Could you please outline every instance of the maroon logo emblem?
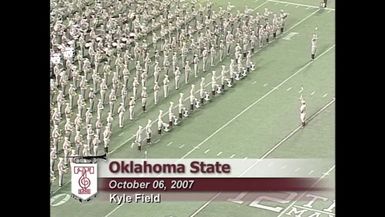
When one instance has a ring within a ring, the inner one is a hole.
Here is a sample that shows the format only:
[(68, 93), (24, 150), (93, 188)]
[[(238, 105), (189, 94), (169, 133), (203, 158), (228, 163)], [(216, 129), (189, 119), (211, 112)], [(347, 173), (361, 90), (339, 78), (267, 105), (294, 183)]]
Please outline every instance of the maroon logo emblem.
[(87, 176), (87, 174), (94, 174), (95, 172), (94, 167), (92, 166), (75, 166), (74, 169), (74, 174), (81, 174), (78, 180), (78, 182), (80, 189), (78, 189), (78, 193), (81, 194), (89, 194), (91, 193), (91, 189), (89, 188), (91, 185), (91, 181)]

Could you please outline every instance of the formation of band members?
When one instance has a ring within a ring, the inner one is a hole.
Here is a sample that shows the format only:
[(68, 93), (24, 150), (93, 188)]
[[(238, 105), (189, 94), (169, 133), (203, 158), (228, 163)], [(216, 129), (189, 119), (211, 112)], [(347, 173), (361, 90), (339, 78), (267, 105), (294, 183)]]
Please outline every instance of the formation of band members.
[[(284, 31), (287, 15), (284, 11), (274, 12), (267, 9), (261, 14), (246, 7), (243, 12), (231, 10), (233, 6), (229, 4), (226, 9), (213, 10), (212, 2), (202, 5), (195, 2), (167, 1), (89, 1), (73, 1), (69, 3), (62, 0), (53, 2), (51, 13), (51, 126), (51, 171), (53, 178), (56, 166), (61, 177), (67, 170), (67, 166), (72, 156), (94, 156), (108, 152), (111, 135), (117, 127), (122, 127), (174, 94), (181, 94), (178, 103), (171, 102), (167, 112), (159, 111), (159, 116), (149, 120), (146, 126), (140, 126), (135, 136), (134, 144), (141, 150), (142, 145), (151, 143), (152, 132), (155, 127), (158, 135), (170, 130), (207, 102), (222, 94), (254, 69), (254, 64), (250, 59), (257, 49), (267, 45)], [(180, 88), (190, 88), (190, 95), (185, 97)], [(231, 60), (229, 66), (223, 63), (227, 58)], [(221, 72), (214, 70), (221, 66)], [(59, 177), (59, 187), (63, 184)], [(60, 161), (55, 165), (58, 155)], [(194, 86), (199, 82), (199, 88)]]

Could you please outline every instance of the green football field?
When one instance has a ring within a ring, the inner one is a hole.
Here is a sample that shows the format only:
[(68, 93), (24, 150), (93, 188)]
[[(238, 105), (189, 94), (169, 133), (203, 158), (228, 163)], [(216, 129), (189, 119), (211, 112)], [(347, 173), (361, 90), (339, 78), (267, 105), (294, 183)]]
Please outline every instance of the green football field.
[[(153, 144), (145, 147), (148, 156), (131, 146), (133, 136), (139, 125), (145, 126), (148, 120), (156, 120), (160, 109), (167, 113), (170, 100), (176, 105), (180, 95), (173, 91), (169, 98), (160, 102), (157, 106), (151, 105), (146, 113), (138, 114), (134, 121), (125, 124), (124, 129), (117, 128), (117, 116), (114, 121), (114, 131), (111, 141), (109, 158), (196, 158), (323, 158), (328, 160), (325, 165), (315, 165), (312, 172), (329, 181), (331, 187), (334, 187), (335, 161), (335, 18), (334, 1), (328, 1), (328, 9), (319, 9), (319, 0), (290, 0), (286, 1), (244, 0), (229, 0), (238, 10), (243, 10), (246, 5), (260, 12), (267, 8), (275, 12), (284, 9), (289, 15), (284, 33), (277, 39), (254, 54), (252, 60), (256, 66), (256, 70), (251, 72), (245, 79), (238, 81), (236, 85), (200, 108), (178, 126), (161, 136), (155, 136)], [(334, 209), (331, 207), (335, 198), (334, 191), (314, 193), (326, 199), (318, 200), (310, 208), (302, 198), (311, 197), (309, 192), (298, 193), (297, 197), (279, 202), (259, 202), (267, 206), (257, 206), (251, 201), (232, 201), (239, 193), (229, 194), (229, 200), (219, 201), (214, 200), (221, 195), (216, 192), (205, 194), (207, 200), (197, 201), (163, 201), (159, 204), (124, 204), (120, 206), (99, 198), (82, 203), (72, 199), (67, 200), (71, 193), (69, 173), (64, 182), (65, 186), (59, 188), (56, 181), (51, 187), (51, 217), (113, 217), (122, 216), (165, 217), (182, 217), (186, 216), (209, 217), (243, 217), (256, 216), (260, 217), (287, 216), (335, 216)], [(306, 100), (308, 124), (305, 128), (300, 128), (299, 111), (299, 98), (301, 93)], [(318, 27), (318, 44), (316, 60), (310, 61), (310, 42), (314, 28)], [(214, 6), (226, 8), (228, 0), (215, 0)], [(180, 90), (185, 97), (189, 97), (190, 85), (183, 85)], [(216, 70), (220, 74), (222, 64), (217, 64), (209, 70)], [(287, 198), (290, 192), (281, 192), (276, 198)], [(193, 82), (198, 90), (200, 79), (195, 79)], [(204, 75), (207, 83), (211, 80), (211, 74)], [(223, 64), (229, 65), (228, 57)], [(271, 209), (265, 207), (276, 207)]]

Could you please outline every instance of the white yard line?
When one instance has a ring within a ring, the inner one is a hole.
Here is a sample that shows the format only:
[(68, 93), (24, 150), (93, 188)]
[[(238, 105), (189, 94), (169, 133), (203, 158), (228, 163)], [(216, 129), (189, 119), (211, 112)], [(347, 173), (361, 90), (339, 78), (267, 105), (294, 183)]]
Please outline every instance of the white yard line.
[(179, 146), (180, 149), (184, 147), (185, 145), (186, 144), (181, 144), (183, 145)]
[(326, 93), (321, 97), (325, 98), (328, 94)]
[[(270, 2), (280, 3), (284, 4), (288, 4), (297, 6), (296, 8), (300, 6), (304, 7), (313, 8), (320, 8), (320, 6), (309, 5), (305, 4), (296, 3), (284, 1), (276, 0), (267, 0)], [(333, 8), (323, 8), (323, 10), (334, 11), (336, 10)]]
[[(308, 192), (305, 192), (301, 195), (295, 200), (287, 207), (276, 217), (279, 217), (281, 216), (290, 208), (299, 200)], [(326, 173), (317, 180), (311, 187), (313, 187), (317, 184), (325, 177), (333, 170), (334, 170), (335, 166), (334, 164), (327, 172), (328, 173)]]
[(256, 84), (257, 81), (253, 81), (252, 84)]
[(289, 87), (286, 91), (290, 91), (292, 88), (293, 87)]
[(173, 142), (169, 142), (166, 146), (170, 146)]
[[(300, 24), (305, 21), (316, 13), (322, 9), (319, 9), (315, 11), (310, 14), (298, 22), (290, 28), (287, 30), (286, 29), (286, 33), (290, 31), (290, 30), (294, 28)], [(333, 46), (334, 48), (334, 45)]]
[(229, 157), (232, 158), (236, 156), (236, 154), (233, 154)]
[(268, 83), (266, 83), (263, 85), (264, 87), (268, 86)]
[(313, 171), (315, 170), (312, 170), (307, 174), (309, 175), (315, 172)]
[(210, 150), (211, 149), (207, 149), (204, 153), (205, 154), (207, 154)]
[(220, 152), (216, 155), (219, 156), (223, 153), (221, 152)]

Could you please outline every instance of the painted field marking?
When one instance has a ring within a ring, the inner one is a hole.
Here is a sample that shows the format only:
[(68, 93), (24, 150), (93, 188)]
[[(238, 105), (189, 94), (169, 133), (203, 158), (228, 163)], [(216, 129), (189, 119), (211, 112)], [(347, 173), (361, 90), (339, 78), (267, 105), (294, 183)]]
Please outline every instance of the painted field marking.
[[(276, 217), (280, 217), (285, 214), (288, 209), (289, 209), (297, 202), (303, 197), (304, 197), (307, 192), (305, 192), (302, 194), (288, 206)], [(317, 184), (325, 177), (327, 176), (325, 174), (328, 174), (333, 170), (334, 170), (335, 166), (334, 164), (330, 169), (314, 183), (311, 187), (315, 186)]]
[(289, 91), (293, 88), (291, 87), (290, 87), (285, 90), (288, 91)]
[(300, 168), (297, 168), (297, 170), (296, 168), (294, 172), (296, 172), (300, 171)]
[(217, 194), (204, 204), (197, 210), (191, 215), (190, 216), (190, 217), (194, 217), (196, 215), (202, 210), (215, 199), (219, 196), (221, 192), (218, 192)]
[[(186, 157), (191, 154), (194, 150), (198, 148), (207, 141), (214, 136), (224, 128), (227, 126), (236, 119), (251, 108), (269, 95), (277, 89), (275, 89), (273, 88), (264, 95), (252, 103), (239, 113), (230, 120), (223, 125), (215, 131), (209, 136), (197, 145), (191, 150), (183, 156), (182, 156), (181, 160), (182, 159)], [(314, 62), (309, 62), (283, 81), (276, 86), (276, 87), (280, 87), (281, 86), (297, 74)], [(332, 45), (332, 46), (315, 58), (316, 59), (321, 57), (329, 51), (335, 47), (335, 45)]]
[(310, 95), (314, 95), (316, 91), (313, 91), (313, 93), (312, 91)]
[[(276, 88), (274, 90), (274, 88), (271, 90), (252, 104), (224, 125), (196, 146), (185, 155), (179, 159), (183, 159), (191, 153), (196, 149), (197, 149), (205, 142), (234, 120), (245, 112), (254, 105), (267, 96), (271, 94)], [(287, 32), (299, 25), (303, 22), (305, 21), (319, 11), (321, 9), (318, 9), (307, 16), (288, 29)], [(313, 62), (310, 62), (304, 66), (296, 72), (290, 76), (278, 85), (277, 88), (283, 84), (308, 66)], [(194, 216), (207, 206), (212, 201), (217, 197), (218, 197), (220, 193), (218, 193), (211, 199), (207, 202), (199, 209), (196, 212), (191, 215), (191, 217)], [(315, 58), (315, 60), (319, 58), (329, 51), (330, 50), (336, 46), (334, 45), (333, 45), (325, 51)], [(120, 204), (118, 207), (113, 210), (104, 217), (107, 217), (109, 216), (113, 213), (119, 208), (122, 206)], [(255, 8), (254, 9), (254, 10), (260, 7), (269, 2), (269, 0), (268, 0), (263, 3)], [(188, 97), (184, 100), (188, 100), (189, 98)], [(126, 143), (119, 145), (122, 146)], [(121, 147), (117, 147), (115, 150)], [(165, 116), (167, 113), (163, 115)], [(205, 85), (208, 86), (209, 84)], [(59, 189), (55, 190), (58, 191)]]
[(259, 8), (268, 3), (269, 3), (269, 0), (268, 0), (264, 2), (260, 5), (254, 8), (253, 10), (255, 10)]
[(186, 145), (184, 144), (183, 144), (179, 146), (180, 149), (184, 147)]
[(281, 39), (287, 40), (291, 40), (292, 38), (293, 37), (298, 34), (300, 33), (297, 32), (291, 32), (284, 37)]
[(321, 97), (325, 98), (328, 94), (326, 93)]
[[(252, 165), (245, 170), (240, 176), (240, 177), (244, 175), (246, 173), (252, 168), (256, 165), (263, 159), (265, 158), (273, 151), (285, 141), (289, 138), (302, 127), (300, 126), (299, 126), (292, 132), (282, 140), (278, 143), (271, 149), (267, 152)], [(212, 202), (214, 199), (218, 197), (221, 192), (219, 192), (212, 198), (202, 206), (195, 212), (189, 217), (193, 217)], [(336, 100), (335, 99), (334, 97), (333, 100), (320, 109), (320, 110), (307, 119), (309, 120), (315, 117), (323, 111)], [(286, 168), (286, 165), (285, 165), (280, 168), (282, 169)], [(247, 158), (248, 157), (244, 158), (247, 159)]]
[(333, 216), (336, 214), (329, 212), (328, 212), (321, 210), (314, 209), (310, 208), (297, 205), (292, 205), (295, 207), (299, 208), (304, 209), (315, 212), (316, 213), (320, 213), (325, 214), (329, 216), (331, 215)]
[(208, 149), (203, 153), (207, 154), (210, 150), (211, 149)]
[(268, 86), (268, 83), (266, 83), (262, 86), (264, 87)]
[(315, 172), (313, 171), (315, 170), (312, 170), (307, 174), (309, 175)]
[[(236, 116), (231, 120), (221, 127), (216, 131), (204, 140), (199, 144), (195, 147), (199, 147), (201, 145), (217, 133), (235, 119), (247, 110), (252, 106), (257, 103), (268, 95), (275, 90), (273, 89), (267, 93), (259, 99), (253, 103), (239, 114)], [(202, 210), (216, 198), (219, 196), (220, 192), (219, 192), (190, 216), (190, 217), (194, 217), (196, 215)], [(287, 30), (288, 31), (289, 31), (297, 26), (319, 11), (321, 9), (318, 9), (309, 15), (304, 18)], [(310, 62), (304, 66), (292, 75), (290, 76), (278, 85), (277, 87), (281, 86), (283, 84), (292, 77), (294, 76), (312, 63), (313, 62)], [(325, 54), (330, 50), (336, 46), (334, 45), (330, 47), (319, 56), (318, 56), (314, 59), (318, 59), (321, 56)], [(282, 143), (279, 143), (263, 156), (266, 156)], [(194, 147), (190, 152), (185, 155), (184, 157), (188, 155), (196, 149)], [(263, 159), (263, 158), (264, 157), (260, 158)]]
[(122, 136), (125, 132), (124, 131), (118, 135), (119, 137)]
[(166, 146), (170, 146), (173, 142), (169, 142)]
[(256, 84), (257, 81), (253, 81), (252, 84)]
[(236, 156), (236, 154), (233, 154), (229, 157), (232, 158)]
[(221, 152), (220, 152), (216, 155), (219, 156), (223, 153)]
[[(69, 200), (71, 196), (68, 194), (60, 194), (53, 196), (50, 200), (50, 205), (54, 207), (59, 206), (65, 203)], [(57, 201), (56, 200), (61, 197), (64, 196), (61, 200)]]

